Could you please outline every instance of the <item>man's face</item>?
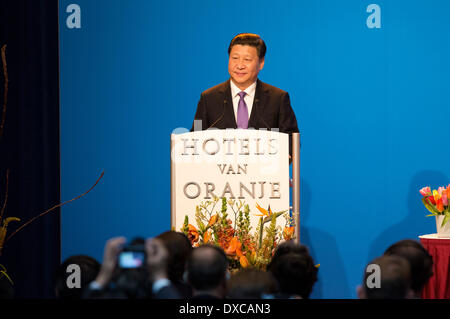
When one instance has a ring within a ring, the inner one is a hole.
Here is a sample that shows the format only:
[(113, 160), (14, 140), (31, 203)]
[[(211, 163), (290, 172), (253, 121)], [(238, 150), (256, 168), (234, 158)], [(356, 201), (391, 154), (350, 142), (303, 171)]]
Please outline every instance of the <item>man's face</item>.
[(233, 46), (229, 55), (229, 59), (228, 70), (232, 80), (241, 90), (245, 90), (249, 86), (256, 81), (259, 71), (263, 69), (264, 63), (264, 59), (259, 59), (256, 48), (252, 46), (238, 44)]

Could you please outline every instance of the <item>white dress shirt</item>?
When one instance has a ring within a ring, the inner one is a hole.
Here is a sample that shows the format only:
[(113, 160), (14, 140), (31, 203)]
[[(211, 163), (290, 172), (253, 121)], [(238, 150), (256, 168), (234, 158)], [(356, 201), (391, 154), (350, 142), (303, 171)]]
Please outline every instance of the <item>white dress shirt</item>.
[[(251, 113), (254, 99), (255, 95), (256, 87), (257, 82), (255, 80), (255, 82), (245, 89), (246, 95), (244, 96), (244, 100), (246, 104), (247, 105), (249, 118), (250, 118)], [(239, 89), (230, 78), (231, 93), (232, 99), (235, 118), (237, 124), (237, 114), (238, 106), (240, 98), (239, 94), (242, 90)]]

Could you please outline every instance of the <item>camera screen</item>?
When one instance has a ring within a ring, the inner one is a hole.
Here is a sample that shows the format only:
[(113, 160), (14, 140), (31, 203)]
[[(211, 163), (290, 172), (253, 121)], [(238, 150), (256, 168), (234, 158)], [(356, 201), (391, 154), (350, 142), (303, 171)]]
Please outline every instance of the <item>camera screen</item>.
[(133, 251), (125, 251), (120, 253), (119, 258), (119, 267), (124, 268), (136, 268), (143, 267), (145, 260), (145, 253), (141, 252)]

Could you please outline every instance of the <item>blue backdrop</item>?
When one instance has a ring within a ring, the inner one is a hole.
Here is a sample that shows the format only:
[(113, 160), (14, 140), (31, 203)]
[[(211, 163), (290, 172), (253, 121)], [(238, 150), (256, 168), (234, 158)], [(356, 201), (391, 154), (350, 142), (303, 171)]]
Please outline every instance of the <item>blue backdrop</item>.
[[(260, 34), (268, 46), (264, 70), (260, 74), (260, 79), (289, 92), (302, 136), (301, 161), (301, 241), (309, 247), (316, 262), (322, 264), (312, 298), (354, 298), (366, 264), (397, 240), (435, 232), (434, 219), (427, 219), (418, 191), (423, 186), (437, 187), (450, 182), (448, 131), (450, 87), (449, 2), (444, 0), (427, 2), (418, 0), (376, 1), (380, 15), (378, 20), (380, 28), (369, 28), (367, 7), (373, 2), (358, 0), (272, 1), (268, 0), (248, 1), (234, 4), (220, 0), (167, 1), (79, 0), (60, 0), (61, 111), (61, 195), (63, 201), (81, 193), (92, 185), (103, 169), (106, 173), (100, 184), (87, 196), (62, 208), (62, 258), (77, 254), (87, 254), (101, 260), (105, 241), (112, 236), (154, 236), (170, 228), (170, 135), (175, 128), (191, 126), (198, 100), (202, 91), (227, 79), (227, 46), (236, 33), (249, 32)], [(65, 9), (74, 2), (81, 10), (79, 28), (73, 28), (73, 12)]]

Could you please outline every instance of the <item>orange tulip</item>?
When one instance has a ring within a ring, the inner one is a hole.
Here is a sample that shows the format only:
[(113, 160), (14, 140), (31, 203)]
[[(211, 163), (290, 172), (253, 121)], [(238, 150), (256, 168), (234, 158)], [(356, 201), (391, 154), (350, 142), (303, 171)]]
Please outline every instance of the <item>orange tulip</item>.
[(436, 202), (436, 208), (439, 212), (443, 212), (444, 211), (444, 207), (442, 198), (439, 198)]
[(441, 198), (441, 196), (437, 190), (433, 190), (433, 197), (436, 202)]

